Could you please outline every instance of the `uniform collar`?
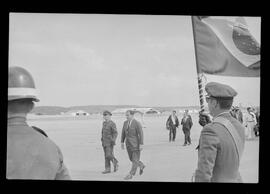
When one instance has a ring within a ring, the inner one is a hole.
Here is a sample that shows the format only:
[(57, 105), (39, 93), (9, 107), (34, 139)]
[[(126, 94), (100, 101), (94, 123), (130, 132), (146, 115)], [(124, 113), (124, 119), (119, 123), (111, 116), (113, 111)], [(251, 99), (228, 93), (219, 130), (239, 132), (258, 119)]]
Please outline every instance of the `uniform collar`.
[(111, 122), (111, 120), (104, 120), (105, 123), (107, 123)]
[(213, 118), (213, 120), (218, 117), (223, 115), (227, 115), (230, 114), (229, 111), (226, 111), (222, 112), (217, 115)]
[(8, 125), (27, 125), (26, 120), (26, 119), (25, 115), (21, 114), (11, 114), (13, 115), (8, 115)]

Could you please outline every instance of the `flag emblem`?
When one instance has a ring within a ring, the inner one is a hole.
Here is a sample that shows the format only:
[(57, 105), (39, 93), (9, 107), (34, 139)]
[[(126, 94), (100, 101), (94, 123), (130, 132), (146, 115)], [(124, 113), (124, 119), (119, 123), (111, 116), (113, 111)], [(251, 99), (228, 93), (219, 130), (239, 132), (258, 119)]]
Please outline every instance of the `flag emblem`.
[(194, 40), (198, 74), (201, 72), (212, 74), (232, 76), (255, 77), (260, 76), (260, 45), (252, 35), (249, 30), (244, 17), (231, 17), (209, 16), (198, 17), (197, 15), (192, 17), (194, 36)]

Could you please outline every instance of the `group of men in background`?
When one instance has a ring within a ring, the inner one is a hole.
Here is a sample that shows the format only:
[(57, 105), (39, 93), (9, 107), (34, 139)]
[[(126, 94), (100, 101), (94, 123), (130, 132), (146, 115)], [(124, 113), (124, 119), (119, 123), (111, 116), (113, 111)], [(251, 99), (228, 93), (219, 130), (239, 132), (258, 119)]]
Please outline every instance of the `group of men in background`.
[[(247, 114), (243, 115), (243, 114), (241, 110), (238, 106), (232, 106), (231, 110), (230, 111), (231, 116), (238, 120), (245, 128), (245, 133), (248, 140), (254, 139), (254, 138), (259, 136), (259, 120), (260, 114), (259, 110), (255, 110), (254, 108), (250, 107), (247, 108)], [(172, 113), (168, 118), (166, 122), (166, 129), (169, 130), (169, 142), (174, 142), (176, 137), (176, 130), (179, 126), (181, 123), (182, 127), (182, 130), (184, 134), (185, 137), (183, 146), (190, 145), (191, 143), (190, 132), (193, 124), (191, 116), (189, 113), (189, 110), (186, 109), (184, 113), (183, 117), (180, 123), (175, 110), (172, 111)], [(208, 120), (207, 123), (209, 122)]]
[(244, 116), (241, 110), (238, 106), (233, 106), (230, 112), (232, 116), (236, 119), (245, 127), (245, 131), (246, 137), (248, 140), (254, 139), (254, 138), (259, 136), (259, 121), (260, 113), (258, 109), (257, 111), (253, 108), (249, 107), (247, 108), (247, 112)]
[[(183, 117), (180, 124), (182, 125), (182, 130), (185, 136), (185, 138), (183, 146), (189, 145), (191, 144), (190, 131), (193, 124), (192, 119), (188, 112), (190, 111), (186, 110), (185, 111)], [(179, 126), (179, 121), (177, 115), (176, 117), (176, 112), (177, 111), (173, 110), (171, 115), (168, 118), (166, 122), (166, 127), (169, 131), (169, 142), (174, 141), (175, 141), (176, 135), (176, 128), (180, 127)]]

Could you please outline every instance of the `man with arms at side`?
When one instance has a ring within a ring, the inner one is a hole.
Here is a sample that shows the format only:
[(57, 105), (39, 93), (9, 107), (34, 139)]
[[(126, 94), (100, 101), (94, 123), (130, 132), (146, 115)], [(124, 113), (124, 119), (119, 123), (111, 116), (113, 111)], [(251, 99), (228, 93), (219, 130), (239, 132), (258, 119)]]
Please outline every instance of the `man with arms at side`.
[(190, 131), (193, 124), (191, 116), (188, 114), (188, 110), (185, 110), (184, 116), (183, 117), (181, 121), (182, 129), (185, 136), (185, 141), (183, 145), (184, 146), (189, 145), (191, 144)]
[(122, 131), (121, 140), (121, 146), (123, 150), (124, 148), (124, 143), (125, 141), (127, 151), (129, 158), (132, 163), (132, 167), (129, 173), (124, 179), (127, 180), (132, 179), (132, 178), (136, 173), (138, 166), (140, 170), (139, 174), (141, 175), (145, 166), (140, 160), (140, 157), (141, 151), (143, 147), (143, 134), (142, 127), (139, 121), (137, 121), (134, 117), (134, 111), (129, 110), (126, 112), (126, 116), (127, 120), (124, 122)]
[(118, 133), (117, 130), (116, 125), (111, 119), (111, 112), (107, 111), (105, 111), (104, 110), (103, 115), (104, 120), (102, 130), (102, 135), (101, 139), (105, 157), (105, 171), (101, 172), (104, 174), (110, 173), (111, 171), (111, 162), (113, 163), (114, 167), (114, 171), (115, 173), (118, 169), (118, 160), (114, 157), (113, 148), (115, 144)]
[(204, 126), (201, 132), (198, 151), (198, 162), (197, 169), (195, 172), (195, 182), (243, 182), (239, 172), (239, 166), (244, 148), (245, 136), (244, 128), (240, 122), (231, 116), (230, 111), (233, 101), (233, 99), (238, 93), (232, 88), (230, 86), (214, 82), (210, 82), (205, 87), (207, 94), (206, 100), (208, 104), (209, 111), (213, 118), (212, 122)]
[(173, 110), (171, 115), (168, 118), (166, 122), (166, 126), (169, 130), (169, 142), (173, 141), (174, 143), (176, 136), (176, 129), (179, 125), (179, 121), (176, 115), (176, 112), (177, 111)]

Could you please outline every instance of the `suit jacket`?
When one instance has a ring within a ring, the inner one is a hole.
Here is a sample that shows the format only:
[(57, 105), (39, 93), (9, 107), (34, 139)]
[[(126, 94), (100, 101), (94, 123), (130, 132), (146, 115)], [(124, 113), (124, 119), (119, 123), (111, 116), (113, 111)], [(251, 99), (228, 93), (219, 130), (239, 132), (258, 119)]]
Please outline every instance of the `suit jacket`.
[(28, 126), (24, 117), (14, 117), (8, 119), (7, 140), (7, 168), (6, 175), (7, 179), (33, 179), (56, 180), (56, 179), (63, 180), (69, 180), (70, 178), (69, 173), (63, 162), (63, 156), (59, 147), (50, 139), (39, 132)]
[[(224, 126), (217, 123), (210, 123), (205, 125), (201, 132), (199, 143), (198, 156), (198, 165), (197, 169), (195, 173), (195, 182), (242, 182), (242, 180), (239, 171), (239, 160), (237, 150), (234, 141), (232, 137), (228, 131)], [(243, 142), (245, 141), (245, 132), (244, 128), (239, 121), (234, 118), (228, 113), (225, 113), (221, 116), (228, 119), (232, 124)]]
[(107, 146), (111, 146), (115, 145), (116, 139), (118, 135), (117, 128), (116, 129), (116, 125), (113, 121), (109, 120), (111, 121), (105, 121), (103, 122), (102, 133), (101, 142), (102, 140), (102, 146), (106, 147)]
[(172, 128), (170, 129), (175, 128), (179, 126), (179, 121), (176, 115), (175, 118), (175, 124), (173, 124), (172, 117), (171, 119), (172, 115), (170, 115), (167, 120), (166, 124), (167, 128)]
[(183, 130), (190, 130), (193, 124), (192, 119), (190, 115), (188, 115), (185, 122), (184, 118), (182, 118), (181, 123)]
[(142, 127), (140, 123), (140, 122), (135, 119), (133, 119), (129, 127), (128, 124), (128, 120), (124, 122), (122, 132), (121, 139), (121, 143), (124, 143), (125, 140), (126, 144), (127, 149), (134, 150), (132, 151), (139, 150), (140, 150), (140, 144), (143, 144), (143, 134)]

